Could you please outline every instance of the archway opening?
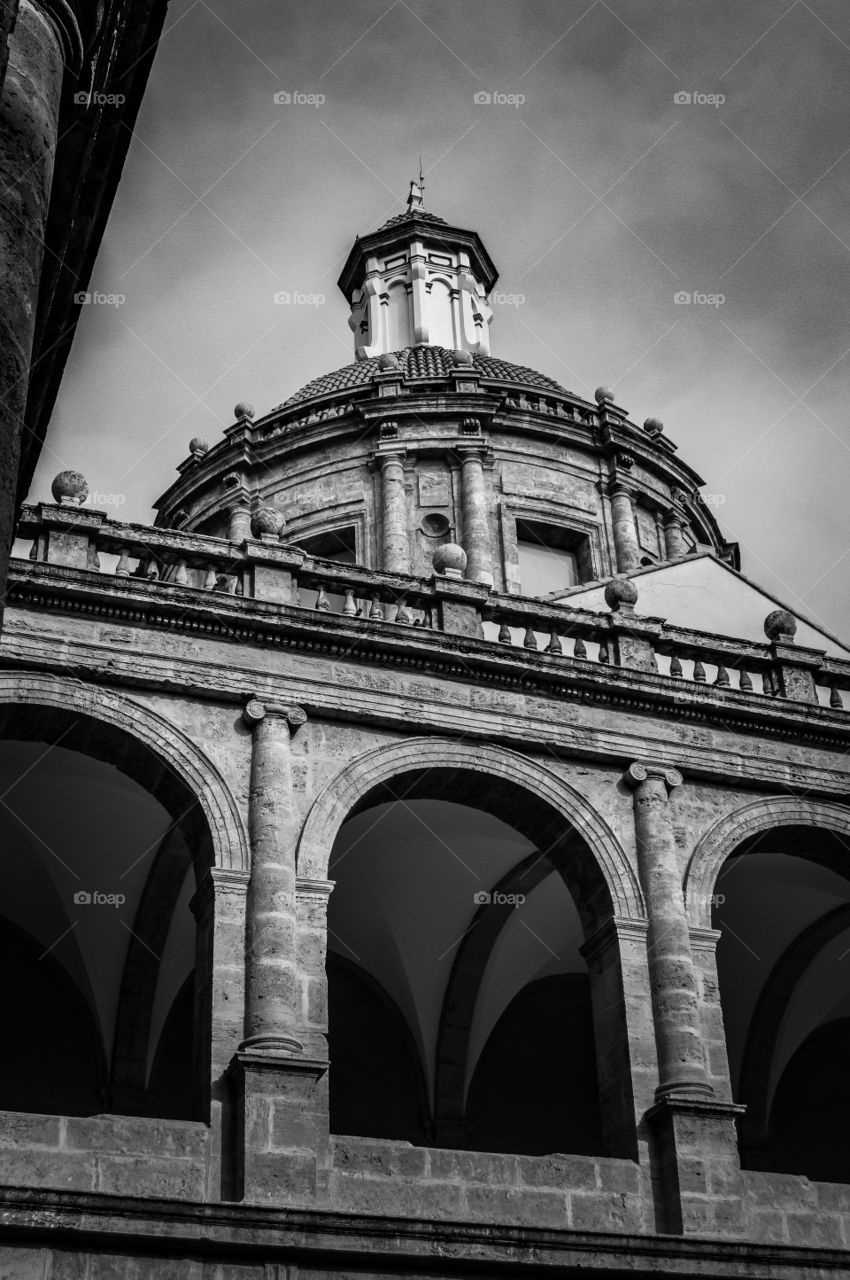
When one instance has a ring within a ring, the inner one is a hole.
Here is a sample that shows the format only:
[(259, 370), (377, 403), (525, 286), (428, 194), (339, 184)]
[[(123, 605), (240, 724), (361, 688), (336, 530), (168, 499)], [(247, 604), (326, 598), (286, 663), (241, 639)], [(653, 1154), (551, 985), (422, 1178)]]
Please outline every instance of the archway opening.
[(831, 1056), (848, 1041), (850, 1006), (850, 888), (847, 876), (847, 855), (840, 832), (788, 825), (753, 834), (736, 847), (717, 877), (713, 899), (713, 924), (722, 932), (716, 956), (733, 1097), (748, 1108), (739, 1124), (741, 1160), (743, 1168), (801, 1174), (813, 1179), (850, 1182), (849, 1144), (840, 1137), (850, 1122), (850, 1107), (844, 1108)]
[(199, 805), (181, 778), (133, 735), (88, 716), (39, 706), (5, 706), (0, 715), (0, 942), (4, 1007), (15, 1011), (0, 1070), (0, 1110), (82, 1115), (108, 1113), (190, 1119), (204, 1116), (209, 1084), (196, 1046), (198, 1021), (194, 983), (196, 932), (190, 905), (198, 871), (210, 864), (211, 838)]
[(403, 1139), (417, 1144), (539, 1155), (557, 1150), (596, 1155), (605, 1149), (596, 1072), (596, 1046), (587, 967), (580, 950), (588, 928), (610, 904), (602, 875), (584, 841), (549, 804), (514, 783), (469, 770), (445, 768), (409, 772), (376, 787), (351, 810), (333, 845), (328, 876), (335, 883), (328, 914), (330, 1096), (331, 1132), (359, 1136)]

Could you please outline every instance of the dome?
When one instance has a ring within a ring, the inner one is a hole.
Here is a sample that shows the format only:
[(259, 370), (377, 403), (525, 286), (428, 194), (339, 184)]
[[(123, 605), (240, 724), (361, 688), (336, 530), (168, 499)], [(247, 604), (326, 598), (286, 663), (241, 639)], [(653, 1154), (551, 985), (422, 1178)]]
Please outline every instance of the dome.
[[(311, 381), (284, 402), (279, 408), (287, 409), (314, 399), (369, 386), (377, 374), (383, 372), (380, 356), (350, 364)], [(532, 369), (490, 356), (474, 354), (469, 367), (480, 375), (484, 382), (508, 383), (565, 396), (572, 395), (556, 381)], [(459, 373), (454, 352), (440, 346), (418, 345), (394, 353), (398, 360), (400, 374), (406, 382), (418, 380), (429, 381), (446, 378), (453, 373)]]

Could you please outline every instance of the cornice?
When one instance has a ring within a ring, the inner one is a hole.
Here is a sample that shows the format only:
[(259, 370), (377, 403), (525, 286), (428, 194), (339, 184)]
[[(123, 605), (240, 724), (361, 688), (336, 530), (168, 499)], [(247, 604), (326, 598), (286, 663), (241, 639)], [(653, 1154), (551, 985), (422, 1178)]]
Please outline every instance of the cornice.
[(103, 589), (85, 582), (82, 570), (44, 571), (38, 564), (21, 572), (17, 561), (10, 574), (8, 639), (3, 642), (8, 656), (15, 641), (14, 610), (19, 609), (99, 618), (106, 622), (260, 647), (328, 656), (337, 664), (343, 656), (353, 664), (423, 673), (476, 686), (611, 708), (729, 731), (835, 748), (850, 744), (850, 716), (817, 705), (779, 701), (698, 684), (692, 687), (666, 676), (535, 651), (508, 649), (487, 641), (423, 628), (415, 630), (390, 623), (358, 628), (336, 615), (219, 594), (210, 603), (188, 589), (153, 587), (144, 580), (122, 579)]

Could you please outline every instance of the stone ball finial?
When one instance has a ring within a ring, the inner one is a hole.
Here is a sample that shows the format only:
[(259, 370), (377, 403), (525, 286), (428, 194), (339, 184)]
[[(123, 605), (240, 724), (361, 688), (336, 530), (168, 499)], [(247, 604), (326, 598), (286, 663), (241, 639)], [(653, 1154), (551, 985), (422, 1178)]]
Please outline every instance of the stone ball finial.
[(463, 577), (467, 564), (467, 554), (460, 545), (452, 543), (444, 543), (435, 550), (432, 556), (432, 564), (436, 573), (451, 578), (459, 579)]
[(604, 403), (614, 403), (614, 393), (611, 388), (604, 386), (599, 386), (594, 393), (596, 401), (600, 406)]
[(234, 408), (234, 414), (237, 419), (247, 419), (252, 420), (255, 415), (255, 409), (253, 405), (246, 401), (239, 401)]
[(797, 620), (791, 613), (783, 609), (777, 609), (768, 614), (764, 622), (764, 631), (769, 640), (774, 641), (781, 640), (792, 641), (797, 631)]
[(283, 515), (277, 508), (269, 506), (262, 506), (251, 517), (251, 530), (254, 538), (262, 540), (279, 538), (285, 526), (285, 519)]
[(394, 353), (382, 353), (378, 359), (378, 369), (383, 372), (390, 371), (398, 371), (400, 367), (398, 356)]
[(452, 355), (452, 362), (455, 367), (472, 367), (474, 362), (472, 353), (466, 350), (456, 349)]
[(52, 495), (56, 503), (64, 505), (82, 505), (88, 497), (89, 489), (86, 479), (79, 471), (67, 470), (59, 473), (54, 479), (51, 486)]
[(209, 450), (209, 443), (201, 437), (193, 437), (189, 443), (190, 454), (197, 459), (202, 458)]
[(644, 429), (650, 436), (657, 436), (663, 433), (663, 422), (659, 419), (655, 417), (649, 417), (643, 422)]
[(605, 587), (604, 596), (605, 602), (612, 611), (616, 611), (622, 606), (633, 608), (638, 598), (638, 589), (631, 580), (621, 577), (615, 577)]

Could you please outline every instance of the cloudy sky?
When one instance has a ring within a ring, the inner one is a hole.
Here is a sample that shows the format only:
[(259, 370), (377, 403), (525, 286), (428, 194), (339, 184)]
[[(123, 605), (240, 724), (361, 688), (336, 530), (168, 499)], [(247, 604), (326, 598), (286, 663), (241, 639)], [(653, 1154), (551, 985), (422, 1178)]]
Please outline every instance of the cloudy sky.
[[(850, 636), (850, 432), (847, 425), (850, 384), (850, 6), (843, 0), (338, 0), (174, 0), (91, 288), (125, 300), (85, 308), (31, 497), (46, 498), (56, 470), (78, 467), (119, 518), (149, 520), (151, 503), (170, 483), (193, 435), (217, 441), (241, 398), (265, 413), (314, 376), (353, 359), (346, 306), (334, 283), (351, 242), (400, 210), (422, 153), (430, 210), (480, 232), (501, 273), (491, 335), (494, 353), (538, 368), (585, 398), (606, 382), (636, 421), (658, 415), (682, 454), (703, 476), (727, 536), (741, 542), (744, 571), (816, 621)], [(324, 296), (320, 305), (276, 306), (280, 290)], [(311, 100), (276, 103), (276, 93)], [(705, 300), (676, 303), (677, 292)]]

